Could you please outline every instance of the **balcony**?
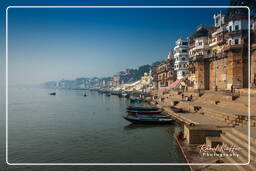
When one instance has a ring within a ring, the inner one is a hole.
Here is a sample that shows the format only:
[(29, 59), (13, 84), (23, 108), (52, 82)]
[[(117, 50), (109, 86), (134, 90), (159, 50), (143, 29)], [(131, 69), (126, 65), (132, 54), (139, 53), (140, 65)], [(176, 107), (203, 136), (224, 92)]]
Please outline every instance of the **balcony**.
[(213, 41), (215, 42), (212, 42), (208, 45), (211, 47), (217, 45), (218, 45), (218, 41)]
[(229, 37), (237, 36), (241, 35), (246, 36), (244, 35), (248, 35), (248, 31), (246, 30), (237, 30), (235, 31), (227, 32), (226, 36)]
[(200, 54), (198, 55), (196, 55), (192, 57), (192, 61), (200, 61), (204, 59), (204, 56)]
[(167, 72), (173, 69), (172, 68), (171, 66), (167, 66), (169, 67), (160, 68), (162, 69), (157, 69), (156, 73), (159, 74), (165, 72)]
[(207, 45), (198, 45), (196, 46), (190, 50), (194, 51), (195, 50), (208, 49), (210, 47)]
[(211, 54), (207, 57), (210, 58), (211, 58), (211, 60), (219, 59), (224, 58), (228, 57), (227, 56), (227, 54), (225, 53), (219, 53), (215, 54)]
[(216, 41), (210, 43), (209, 46), (210, 47), (218, 45), (221, 45), (225, 43), (225, 40), (224, 39), (220, 39)]
[(226, 31), (225, 27), (221, 26), (223, 27), (218, 28), (213, 34), (212, 32), (212, 36), (216, 36), (216, 35), (225, 31)]
[(188, 45), (176, 45), (174, 48), (174, 50), (179, 49), (187, 49), (188, 47)]
[(224, 48), (224, 51), (237, 50), (242, 48), (243, 46), (243, 44), (237, 44), (235, 45), (228, 45), (224, 46), (223, 50)]
[(174, 58), (176, 58), (182, 56), (187, 56), (188, 54), (188, 52), (179, 52), (174, 54)]

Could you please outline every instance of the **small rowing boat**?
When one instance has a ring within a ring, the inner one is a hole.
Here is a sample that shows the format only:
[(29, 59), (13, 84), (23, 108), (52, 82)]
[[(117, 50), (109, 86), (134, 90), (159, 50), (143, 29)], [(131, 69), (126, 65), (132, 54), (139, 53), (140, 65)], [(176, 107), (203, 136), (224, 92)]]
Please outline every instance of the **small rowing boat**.
[(159, 109), (157, 107), (153, 107), (143, 106), (129, 106), (125, 109), (129, 110), (144, 111), (156, 111)]
[(160, 116), (152, 116), (154, 117), (150, 116), (150, 117), (143, 115), (124, 115), (123, 118), (133, 123), (150, 124), (165, 124), (174, 122), (174, 120), (167, 116), (162, 115)]
[(147, 110), (127, 110), (127, 113), (138, 114), (146, 114), (144, 115), (151, 114), (159, 114), (163, 111), (157, 110), (151, 110), (153, 111)]

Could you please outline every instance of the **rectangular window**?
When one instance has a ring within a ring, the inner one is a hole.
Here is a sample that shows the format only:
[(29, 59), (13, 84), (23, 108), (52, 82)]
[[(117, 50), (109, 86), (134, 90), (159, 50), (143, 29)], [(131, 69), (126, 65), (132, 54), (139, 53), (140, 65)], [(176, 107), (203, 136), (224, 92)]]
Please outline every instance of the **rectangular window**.
[(239, 39), (235, 39), (235, 45), (239, 44)]
[(188, 44), (188, 42), (182, 42), (182, 46), (183, 45), (187, 46)]
[(239, 30), (239, 25), (235, 25), (235, 31)]
[(186, 53), (188, 51), (186, 50), (182, 50), (183, 53)]

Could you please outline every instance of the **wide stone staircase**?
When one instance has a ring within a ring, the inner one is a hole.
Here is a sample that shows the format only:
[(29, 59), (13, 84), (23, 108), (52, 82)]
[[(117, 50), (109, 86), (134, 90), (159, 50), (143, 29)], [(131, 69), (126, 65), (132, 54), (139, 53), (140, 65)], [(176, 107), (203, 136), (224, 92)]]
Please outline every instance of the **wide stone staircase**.
[(228, 157), (224, 158), (226, 159), (231, 163), (237, 163), (236, 167), (240, 170), (245, 171), (255, 171), (256, 169), (256, 138), (255, 134), (256, 128), (251, 128), (251, 133), (250, 140), (251, 138), (250, 151), (250, 161), (249, 165), (245, 165), (247, 164), (249, 160), (248, 149), (249, 151), (248, 142), (248, 127), (239, 127), (237, 128), (229, 128), (223, 129), (223, 131), (220, 137), (221, 137), (222, 142), (229, 145), (229, 147), (234, 146), (242, 148), (238, 151), (234, 151), (234, 153), (238, 153), (238, 157)]
[[(188, 112), (180, 113), (176, 113), (177, 117), (185, 118), (187, 122), (193, 123), (192, 121), (205, 124), (212, 124), (218, 126), (222, 131), (220, 137), (207, 137), (207, 141), (210, 141), (218, 143), (226, 144), (231, 147), (232, 145), (242, 148), (236, 152), (240, 155), (237, 157), (226, 157), (219, 160), (223, 159), (224, 163), (238, 163), (234, 166), (238, 169), (236, 170), (247, 171), (252, 171), (256, 170), (256, 101), (256, 94), (250, 96), (251, 103), (250, 108), (250, 118), (249, 116), (249, 112), (248, 95), (243, 94), (235, 98), (234, 99), (230, 93), (217, 92), (211, 91), (204, 91), (200, 93), (194, 92), (183, 92), (171, 91), (168, 93), (158, 94), (159, 102), (169, 110), (170, 106), (175, 106), (175, 108), (182, 109)], [(248, 154), (248, 125), (251, 129), (251, 133), (250, 137), (251, 141), (250, 152), (250, 165), (247, 164), (249, 159)], [(186, 100), (186, 97), (191, 97), (192, 94), (192, 100)], [(200, 110), (195, 111), (195, 107)], [(181, 98), (183, 93), (183, 99)], [(250, 119), (250, 125), (248, 124)]]
[[(199, 93), (193, 92), (186, 92), (180, 93), (176, 91), (171, 91), (167, 94), (161, 95), (160, 102), (165, 105), (169, 105), (173, 106), (175, 102), (179, 102), (175, 106), (189, 112), (194, 112), (195, 107), (200, 107), (200, 110), (196, 112), (199, 113), (214, 120), (227, 123), (227, 125), (232, 126), (248, 126), (248, 122), (250, 118), (250, 125), (256, 128), (256, 105), (252, 105), (256, 102), (256, 96), (251, 96), (251, 105), (250, 107), (251, 115), (249, 118), (249, 110), (248, 97), (247, 95), (243, 95), (239, 97), (234, 100), (230, 94), (225, 93), (221, 92), (205, 91), (199, 95)], [(191, 97), (192, 94), (192, 101), (185, 100), (187, 97)], [(183, 99), (181, 98), (183, 93)]]

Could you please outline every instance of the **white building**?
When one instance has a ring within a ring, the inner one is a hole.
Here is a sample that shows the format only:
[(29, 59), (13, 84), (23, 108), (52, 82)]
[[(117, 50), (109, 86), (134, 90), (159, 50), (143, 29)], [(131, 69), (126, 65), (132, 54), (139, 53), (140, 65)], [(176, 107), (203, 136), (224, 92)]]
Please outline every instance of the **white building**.
[(176, 45), (174, 49), (174, 60), (175, 58), (174, 68), (177, 72), (177, 79), (179, 80), (185, 78), (188, 74), (188, 64), (189, 60), (188, 55), (188, 40), (186, 39), (179, 39), (176, 41)]
[[(228, 45), (235, 45), (242, 44), (242, 42), (241, 42), (243, 38), (242, 37), (241, 31), (245, 31), (248, 30), (248, 22), (247, 18), (240, 17), (242, 18), (237, 17), (236, 18), (232, 18), (228, 21), (226, 30), (227, 29), (229, 34), (227, 39)], [(231, 33), (233, 34), (230, 34)]]

